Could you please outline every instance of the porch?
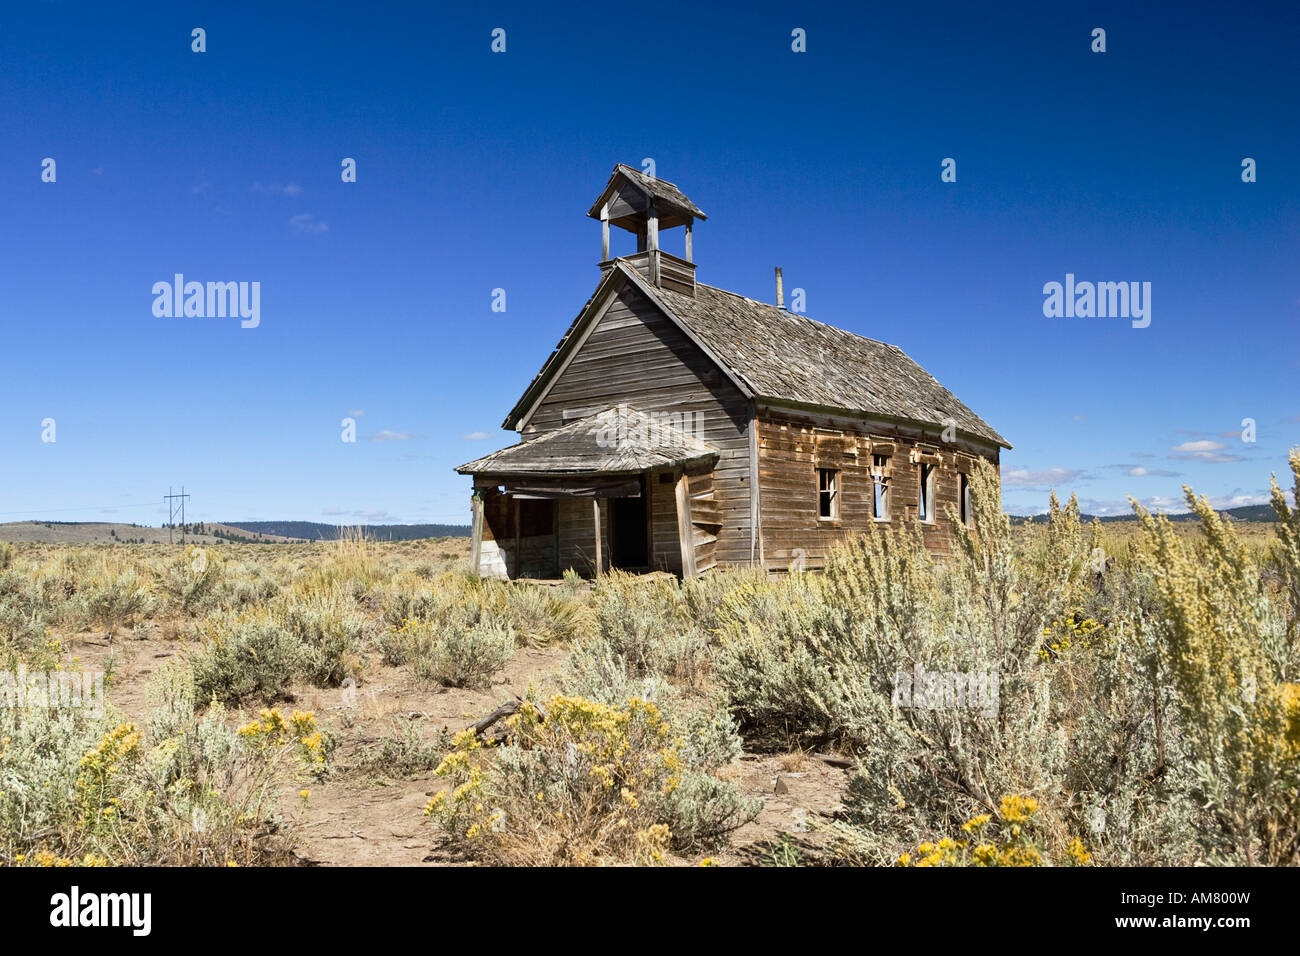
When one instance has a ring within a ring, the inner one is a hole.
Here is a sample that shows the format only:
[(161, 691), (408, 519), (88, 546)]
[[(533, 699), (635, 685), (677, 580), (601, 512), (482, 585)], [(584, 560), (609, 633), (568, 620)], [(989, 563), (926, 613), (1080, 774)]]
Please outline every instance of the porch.
[(474, 478), (471, 568), (479, 575), (506, 578), (554, 578), (570, 567), (587, 577), (615, 568), (641, 572), (664, 571), (691, 578), (710, 564), (720, 518), (712, 494), (712, 469), (718, 458), (718, 450), (678, 428), (670, 416), (650, 416), (622, 405), (513, 445), (456, 469)]

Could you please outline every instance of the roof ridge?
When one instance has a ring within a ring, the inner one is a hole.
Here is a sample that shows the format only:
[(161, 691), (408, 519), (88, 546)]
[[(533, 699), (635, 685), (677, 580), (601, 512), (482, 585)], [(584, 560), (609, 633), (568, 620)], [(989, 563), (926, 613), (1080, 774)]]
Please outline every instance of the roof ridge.
[(635, 173), (639, 176), (680, 190), (676, 183), (663, 179), (655, 175), (650, 174), (629, 164), (618, 162), (615, 167), (621, 167)]

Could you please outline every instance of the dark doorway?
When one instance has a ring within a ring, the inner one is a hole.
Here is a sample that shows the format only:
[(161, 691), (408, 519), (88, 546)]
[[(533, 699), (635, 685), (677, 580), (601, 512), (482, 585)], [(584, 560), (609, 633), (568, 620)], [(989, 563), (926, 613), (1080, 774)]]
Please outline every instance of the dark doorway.
[(647, 525), (647, 503), (644, 477), (641, 481), (641, 495), (637, 497), (615, 498), (610, 500), (611, 566), (621, 568), (644, 568), (649, 567)]

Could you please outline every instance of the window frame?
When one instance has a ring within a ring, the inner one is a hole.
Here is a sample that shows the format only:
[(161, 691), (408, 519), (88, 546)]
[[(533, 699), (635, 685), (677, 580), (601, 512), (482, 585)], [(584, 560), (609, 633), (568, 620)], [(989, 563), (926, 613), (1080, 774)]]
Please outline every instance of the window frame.
[(919, 520), (925, 524), (934, 524), (936, 520), (935, 513), (935, 491), (937, 470), (935, 465), (919, 461), (918, 466), (919, 492), (917, 502)]
[(960, 472), (959, 477), (959, 496), (960, 518), (963, 525), (967, 527), (973, 527), (973, 502), (970, 478), (966, 472)]
[(873, 453), (873, 460), (871, 477), (873, 486), (872, 495), (872, 508), (873, 520), (886, 523), (890, 521), (890, 501), (889, 476), (885, 473), (889, 466), (890, 455)]
[[(841, 470), (835, 468), (816, 466), (815, 471), (817, 482), (817, 516), (819, 522), (832, 522), (840, 520)], [(828, 502), (829, 514), (824, 514), (822, 510), (824, 500)], [(823, 476), (828, 476), (829, 488), (823, 488)]]

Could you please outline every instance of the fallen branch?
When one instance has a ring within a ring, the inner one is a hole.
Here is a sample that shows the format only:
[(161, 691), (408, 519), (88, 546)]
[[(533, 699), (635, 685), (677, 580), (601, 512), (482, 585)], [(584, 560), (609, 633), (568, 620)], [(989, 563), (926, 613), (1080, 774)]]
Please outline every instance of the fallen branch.
[(849, 768), (853, 766), (853, 760), (837, 755), (822, 753), (818, 753), (813, 756), (832, 766), (842, 768)]
[[(478, 736), (482, 737), (485, 731), (501, 720), (518, 713), (521, 707), (525, 702), (523, 698), (516, 695), (516, 699), (503, 704), (481, 719), (469, 725), (466, 729), (474, 731)], [(510, 735), (503, 731), (499, 731), (492, 735), (493, 742), (501, 742)], [(537, 710), (542, 720), (547, 719), (544, 709), (537, 703), (530, 704)]]

